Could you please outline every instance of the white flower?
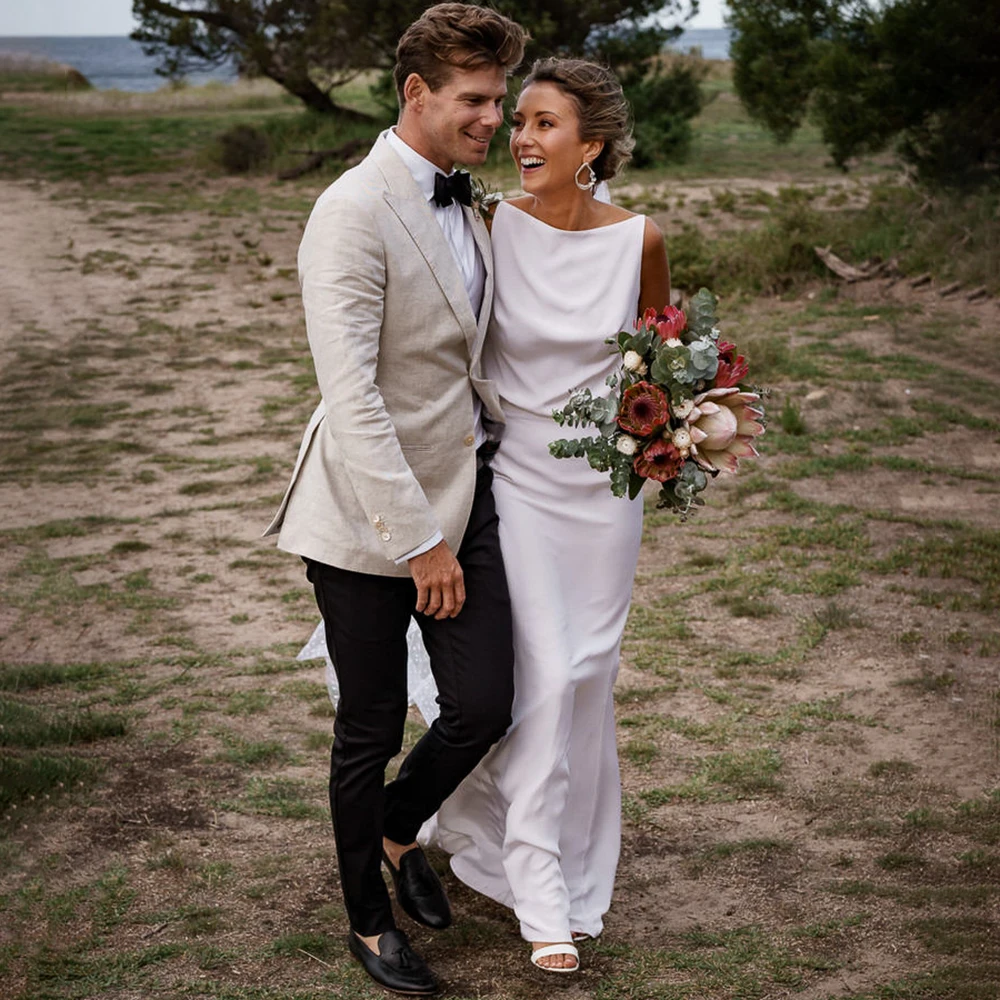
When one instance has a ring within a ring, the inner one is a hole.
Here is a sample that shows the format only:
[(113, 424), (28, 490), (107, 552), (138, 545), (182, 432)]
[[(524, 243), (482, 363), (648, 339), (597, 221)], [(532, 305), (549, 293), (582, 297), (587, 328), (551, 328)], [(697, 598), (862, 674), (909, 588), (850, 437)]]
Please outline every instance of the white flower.
[(694, 408), (694, 403), (692, 399), (686, 399), (672, 405), (671, 409), (675, 418), (682, 420), (686, 419), (690, 415)]
[(665, 341), (665, 345), (668, 347), (673, 348), (683, 347), (683, 343), (680, 339), (676, 338), (670, 338)]
[(692, 442), (691, 434), (686, 428), (682, 427), (673, 431), (672, 440), (675, 447), (682, 451), (689, 448)]
[(628, 435), (620, 435), (616, 440), (615, 445), (616, 449), (622, 454), (628, 456), (634, 455), (638, 449), (638, 443), (634, 438)]
[(626, 352), (623, 358), (623, 364), (625, 368), (638, 374), (642, 375), (647, 372), (647, 366), (642, 357), (638, 352), (630, 350)]

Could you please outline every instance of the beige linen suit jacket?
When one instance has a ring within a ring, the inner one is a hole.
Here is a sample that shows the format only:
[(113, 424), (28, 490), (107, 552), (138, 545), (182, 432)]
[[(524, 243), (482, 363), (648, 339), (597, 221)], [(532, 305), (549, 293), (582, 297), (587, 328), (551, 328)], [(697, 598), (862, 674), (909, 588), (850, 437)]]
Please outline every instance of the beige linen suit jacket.
[(484, 423), (491, 435), (503, 418), (494, 384), (482, 377), (481, 353), (492, 301), (493, 267), (488, 235), (482, 219), (466, 207), (487, 275), (479, 318), (473, 312), (459, 267), (425, 197), (383, 133), (364, 162), (342, 175), (318, 198), (303, 234), (298, 260), (307, 330), (322, 399), (306, 428), (288, 490), (265, 535), (278, 534), (278, 548), (337, 567), (382, 576), (409, 576), (408, 566), (394, 563), (440, 530), (454, 552), (458, 550), (471, 509), (476, 475), (473, 391), (482, 399)]

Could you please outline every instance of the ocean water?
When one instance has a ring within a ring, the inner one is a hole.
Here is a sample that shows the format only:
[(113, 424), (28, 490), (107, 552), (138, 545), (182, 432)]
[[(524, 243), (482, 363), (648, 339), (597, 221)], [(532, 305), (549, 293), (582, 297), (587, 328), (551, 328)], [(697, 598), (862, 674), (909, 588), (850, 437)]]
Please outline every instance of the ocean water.
[(732, 36), (730, 29), (723, 28), (695, 29), (685, 31), (674, 44), (671, 48), (681, 51), (687, 51), (693, 48), (699, 48), (704, 58), (724, 60), (729, 58), (729, 47)]
[[(127, 37), (0, 37), (0, 54), (21, 54), (39, 57), (72, 66), (80, 72), (98, 89), (113, 89), (135, 92), (153, 91), (163, 86), (166, 80), (155, 72), (157, 60), (144, 54), (140, 45)], [(693, 47), (700, 48), (703, 56), (712, 59), (728, 58), (730, 35), (729, 29), (702, 29), (686, 31), (672, 47), (684, 52)], [(237, 75), (234, 66), (222, 66), (206, 73), (190, 74), (187, 82), (197, 85), (211, 80), (232, 81)]]
[[(0, 54), (19, 54), (35, 56), (71, 66), (84, 75), (95, 88), (139, 92), (155, 91), (166, 84), (166, 79), (156, 74), (157, 59), (144, 55), (140, 44), (127, 37), (0, 37)], [(211, 80), (234, 81), (237, 75), (234, 66), (224, 66), (205, 73), (191, 74), (187, 79), (190, 84), (202, 84)]]

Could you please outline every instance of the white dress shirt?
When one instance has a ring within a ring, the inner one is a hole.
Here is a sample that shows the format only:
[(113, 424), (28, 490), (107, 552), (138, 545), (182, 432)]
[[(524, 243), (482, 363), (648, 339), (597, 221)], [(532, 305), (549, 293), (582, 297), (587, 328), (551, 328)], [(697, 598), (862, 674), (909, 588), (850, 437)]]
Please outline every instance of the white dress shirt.
[[(438, 167), (418, 153), (396, 134), (395, 127), (388, 131), (387, 140), (409, 170), (417, 185), (425, 196), (451, 250), (462, 275), (473, 313), (477, 318), (482, 307), (486, 274), (485, 267), (478, 250), (469, 220), (458, 201), (444, 208), (433, 203), (436, 173), (444, 173)], [(482, 403), (473, 391), (475, 445), (477, 449), (487, 439), (482, 424)], [(429, 550), (444, 539), (439, 530), (423, 543), (395, 561), (399, 565)]]

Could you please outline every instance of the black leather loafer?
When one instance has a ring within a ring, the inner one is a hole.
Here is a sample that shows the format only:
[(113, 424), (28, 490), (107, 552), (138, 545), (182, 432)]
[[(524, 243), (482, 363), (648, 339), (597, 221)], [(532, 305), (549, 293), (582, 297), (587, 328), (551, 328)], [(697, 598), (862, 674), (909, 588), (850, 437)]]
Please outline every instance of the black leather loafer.
[(352, 930), (348, 936), (349, 949), (359, 960), (367, 972), (380, 986), (397, 993), (409, 995), (430, 995), (439, 991), (438, 983), (426, 964), (410, 947), (404, 933), (396, 928), (382, 934), (378, 939), (379, 954), (377, 956)]
[(394, 866), (384, 851), (383, 858), (392, 876), (397, 900), (404, 911), (415, 921), (436, 930), (444, 929), (450, 925), (452, 919), (450, 905), (440, 880), (429, 864), (421, 848), (417, 847), (409, 850), (401, 856), (399, 870)]

